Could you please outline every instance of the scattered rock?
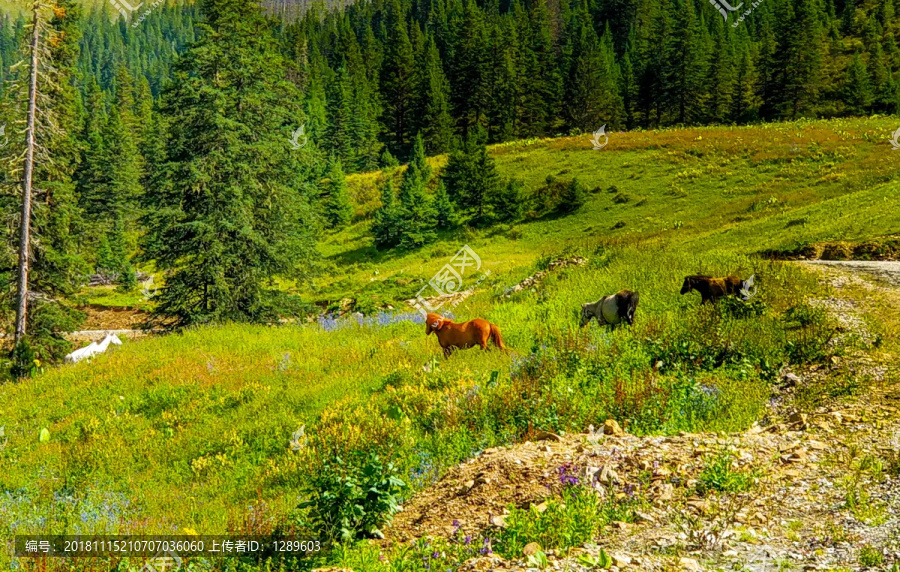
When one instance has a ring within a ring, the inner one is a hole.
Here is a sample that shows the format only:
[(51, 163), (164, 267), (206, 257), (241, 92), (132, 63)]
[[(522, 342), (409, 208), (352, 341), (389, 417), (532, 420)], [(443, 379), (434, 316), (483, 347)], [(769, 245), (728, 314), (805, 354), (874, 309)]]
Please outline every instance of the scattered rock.
[(535, 542), (530, 542), (523, 547), (522, 552), (523, 556), (528, 556), (532, 555), (541, 550), (541, 548), (539, 544)]
[(604, 422), (603, 429), (603, 433), (607, 435), (611, 435), (616, 437), (620, 437), (625, 435), (625, 433), (620, 426), (616, 420), (612, 419), (608, 419)]
[(703, 570), (702, 566), (700, 565), (698, 561), (692, 558), (683, 557), (679, 559), (679, 565), (681, 569), (690, 572), (702, 572)]
[(543, 441), (547, 440), (551, 441), (560, 442), (562, 441), (562, 437), (557, 434), (547, 431), (540, 430), (536, 433), (534, 437), (534, 441)]

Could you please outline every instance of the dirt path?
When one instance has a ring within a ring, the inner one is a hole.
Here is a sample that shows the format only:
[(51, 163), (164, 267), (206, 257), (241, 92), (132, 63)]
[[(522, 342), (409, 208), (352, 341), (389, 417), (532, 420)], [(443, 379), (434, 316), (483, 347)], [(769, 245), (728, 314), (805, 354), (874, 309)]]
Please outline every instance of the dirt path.
[[(449, 536), (457, 524), (466, 533), (495, 535), (510, 502), (520, 507), (539, 506), (560, 486), (558, 468), (566, 464), (578, 468), (580, 478), (607, 480), (618, 493), (639, 491), (648, 502), (635, 523), (606, 528), (596, 543), (559, 554), (547, 549), (551, 569), (577, 572), (597, 569), (584, 564), (602, 549), (614, 557), (614, 570), (632, 571), (727, 570), (774, 572), (781, 570), (900, 570), (900, 382), (894, 356), (885, 355), (869, 328), (871, 318), (883, 320), (900, 316), (900, 262), (822, 262), (800, 262), (817, 271), (834, 289), (834, 296), (817, 301), (835, 315), (848, 334), (856, 334), (871, 350), (834, 358), (830, 364), (785, 375), (785, 389), (778, 390), (765, 424), (739, 434), (686, 434), (670, 437), (636, 437), (628, 435), (570, 435), (489, 450), (452, 470), (433, 487), (414, 497), (387, 532), (390, 540), (404, 543), (421, 536)], [(736, 468), (758, 474), (757, 485), (750, 492), (697, 497), (694, 486), (706, 462), (724, 448), (734, 452)], [(469, 560), (462, 570), (529, 570), (525, 557), (509, 561), (494, 555)], [(817, 395), (834, 391), (834, 398), (800, 412), (796, 408), (804, 389)], [(840, 392), (847, 381), (857, 391), (848, 397)], [(878, 294), (860, 296), (858, 288)]]
[(831, 268), (845, 274), (860, 274), (870, 276), (886, 282), (893, 287), (900, 288), (900, 261), (833, 261), (818, 260), (814, 261), (806, 261), (801, 264), (809, 266), (822, 266)]

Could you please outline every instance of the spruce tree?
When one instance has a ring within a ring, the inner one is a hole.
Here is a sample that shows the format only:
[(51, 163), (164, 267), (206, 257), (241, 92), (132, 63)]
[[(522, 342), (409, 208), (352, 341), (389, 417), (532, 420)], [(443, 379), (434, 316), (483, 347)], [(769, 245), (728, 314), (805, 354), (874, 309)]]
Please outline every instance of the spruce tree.
[(494, 160), (488, 155), (485, 142), (486, 136), (484, 129), (479, 127), (471, 131), (462, 147), (452, 152), (447, 165), (442, 174), (442, 179), (452, 200), (463, 213), (470, 215), (474, 224), (484, 224), (491, 221), (492, 217), (490, 198), (498, 191), (500, 183)]
[(352, 218), (353, 210), (346, 184), (345, 177), (340, 159), (334, 159), (330, 162), (325, 185), (325, 193), (323, 200), (324, 214), (330, 228), (340, 228), (346, 226)]
[(843, 89), (844, 100), (849, 113), (855, 115), (862, 115), (868, 112), (873, 100), (873, 93), (872, 86), (868, 71), (858, 52), (852, 59), (846, 71), (846, 77)]
[(444, 184), (443, 180), (440, 180), (435, 191), (433, 203), (436, 220), (436, 228), (443, 230), (449, 230), (455, 228), (459, 225), (459, 221), (457, 213)]
[(413, 48), (407, 30), (402, 8), (399, 0), (392, 0), (388, 5), (387, 16), (388, 35), (385, 42), (385, 51), (382, 65), (380, 85), (382, 98), (383, 114), (389, 145), (394, 152), (406, 156), (407, 148), (415, 124), (413, 114), (415, 107), (415, 65)]
[[(73, 177), (80, 159), (77, 94), (74, 85), (79, 48), (81, 7), (71, 0), (59, 0), (51, 3), (36, 3), (32, 28), (18, 36), (37, 41), (35, 68), (37, 110), (29, 138), (37, 160), (32, 159), (30, 216), (19, 222), (29, 227), (30, 240), (26, 241), (28, 266), (24, 290), (19, 290), (27, 304), (22, 308), (22, 328), (16, 327), (16, 356), (32, 356), (47, 362), (59, 361), (72, 346), (63, 335), (77, 328), (84, 316), (59, 301), (75, 293), (79, 285), (79, 276), (87, 270), (80, 255), (77, 235), (80, 219)], [(18, 67), (16, 86), (8, 95), (15, 108), (12, 112), (14, 120), (25, 120), (28, 107), (28, 79), (32, 70), (30, 65)], [(8, 176), (23, 179), (25, 149), (28, 142), (12, 136), (4, 152), (10, 158)], [(14, 356), (16, 374), (26, 374), (34, 364), (23, 363)], [(15, 278), (10, 274), (0, 274), (0, 278), (12, 282)], [(21, 244), (18, 232), (8, 237)], [(1, 290), (8, 293), (17, 289), (8, 285)], [(33, 44), (29, 44), (27, 53), (30, 57)]]
[(425, 147), (429, 154), (434, 155), (448, 152), (452, 143), (453, 135), (453, 121), (450, 113), (449, 94), (448, 84), (442, 68), (440, 55), (433, 37), (429, 36), (423, 63), (419, 68), (421, 74), (420, 85), (422, 90), (420, 107), (422, 116), (422, 130), (425, 140)]
[(165, 286), (157, 295), (156, 317), (164, 317), (171, 328), (208, 322), (276, 320), (273, 303), (275, 293), (267, 288), (276, 276), (303, 280), (313, 263), (313, 224), (308, 197), (300, 193), (310, 185), (313, 156), (289, 146), (289, 134), (304, 117), (297, 103), (302, 100), (293, 83), (286, 81), (287, 68), (258, 5), (250, 0), (202, 0), (201, 38), (190, 46), (175, 66), (172, 86), (164, 93), (162, 109), (169, 124), (164, 177), (159, 187), (152, 190), (152, 208), (146, 218), (148, 231), (143, 241), (144, 259), (152, 260), (165, 277)]
[(516, 221), (521, 217), (523, 209), (523, 204), (524, 186), (522, 182), (515, 179), (511, 179), (500, 185), (494, 195), (489, 197), (490, 209), (494, 220), (507, 223)]
[(415, 138), (411, 159), (400, 186), (399, 199), (399, 247), (406, 249), (414, 249), (433, 241), (435, 237), (435, 229), (437, 224), (436, 215), (431, 199), (426, 192), (426, 186), (430, 178), (431, 170), (426, 161), (424, 142), (421, 133)]
[(400, 242), (400, 213), (396, 203), (395, 191), (389, 179), (381, 189), (381, 206), (374, 212), (371, 230), (375, 247), (379, 250), (385, 250), (397, 246)]

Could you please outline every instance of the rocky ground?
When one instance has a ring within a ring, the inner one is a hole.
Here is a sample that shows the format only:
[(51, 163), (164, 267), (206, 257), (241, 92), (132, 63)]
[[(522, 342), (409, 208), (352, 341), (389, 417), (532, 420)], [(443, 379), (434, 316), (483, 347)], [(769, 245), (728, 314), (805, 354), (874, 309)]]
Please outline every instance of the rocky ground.
[[(742, 434), (685, 434), (669, 437), (637, 437), (625, 434), (613, 421), (596, 433), (576, 435), (543, 434), (540, 440), (487, 451), (450, 471), (439, 483), (417, 496), (397, 515), (388, 533), (388, 542), (406, 542), (421, 536), (451, 536), (455, 520), (465, 533), (487, 533), (505, 525), (503, 517), (509, 505), (538, 507), (560, 487), (558, 468), (565, 464), (576, 467), (581, 478), (600, 483), (603, 494), (636, 494), (647, 500), (635, 523), (614, 523), (596, 542), (563, 554), (530, 545), (525, 551), (543, 550), (549, 558), (547, 569), (580, 571), (594, 569), (584, 563), (602, 550), (613, 557), (612, 570), (748, 570), (756, 572), (786, 570), (900, 570), (900, 381), (895, 364), (875, 348), (881, 343), (867, 325), (868, 320), (900, 315), (900, 263), (807, 263), (834, 287), (835, 296), (817, 302), (837, 317), (844, 335), (855, 335), (870, 349), (832, 360), (832, 364), (786, 373), (765, 419)], [(756, 482), (749, 492), (697, 495), (695, 485), (705, 463), (725, 449), (734, 453), (734, 469), (753, 474)], [(494, 554), (465, 562), (463, 570), (527, 570), (529, 566), (526, 556), (507, 561)], [(823, 388), (837, 388), (834, 399), (808, 401), (807, 397)], [(840, 391), (849, 379), (855, 391)]]

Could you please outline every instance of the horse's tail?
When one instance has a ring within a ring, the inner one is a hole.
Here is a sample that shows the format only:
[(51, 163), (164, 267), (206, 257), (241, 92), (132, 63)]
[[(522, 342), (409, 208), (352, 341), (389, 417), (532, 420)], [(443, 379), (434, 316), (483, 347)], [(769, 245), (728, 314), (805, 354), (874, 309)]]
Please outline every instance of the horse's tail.
[(490, 324), (490, 337), (493, 342), (498, 348), (502, 350), (507, 350), (504, 344), (498, 327), (494, 324)]

